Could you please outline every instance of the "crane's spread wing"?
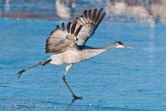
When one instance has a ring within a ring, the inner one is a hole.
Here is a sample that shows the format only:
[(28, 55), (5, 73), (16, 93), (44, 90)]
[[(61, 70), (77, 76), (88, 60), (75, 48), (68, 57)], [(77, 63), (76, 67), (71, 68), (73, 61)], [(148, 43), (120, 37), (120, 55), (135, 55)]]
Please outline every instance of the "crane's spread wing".
[(62, 29), (63, 29), (62, 31), (58, 25), (55, 31), (54, 29), (53, 33), (52, 31), (49, 37), (46, 42), (46, 53), (61, 53), (69, 49), (70, 48), (77, 48), (77, 43), (76, 45), (77, 37), (77, 36), (80, 31), (82, 27), (82, 25), (80, 25), (80, 26), (76, 28), (77, 22), (76, 20), (75, 22), (71, 24), (70, 21), (67, 25), (67, 27), (66, 29), (64, 23), (62, 23)]
[(94, 34), (96, 29), (100, 23), (103, 19), (105, 15), (105, 13), (102, 13), (103, 8), (101, 8), (98, 12), (97, 9), (92, 10), (94, 11), (88, 10), (89, 11), (85, 10), (82, 15), (76, 18), (73, 23), (76, 21), (77, 21), (77, 26), (75, 27), (80, 27), (78, 26), (82, 25), (82, 28), (77, 37), (78, 38), (77, 45), (80, 46), (84, 46), (86, 42), (89, 38), (90, 37)]
[(63, 22), (62, 24), (62, 28), (63, 30), (60, 29), (58, 25), (57, 28), (57, 29), (52, 32), (51, 33), (49, 37), (46, 42), (46, 53), (61, 53), (71, 48), (77, 48), (77, 46), (84, 46), (86, 42), (89, 38), (90, 37), (94, 34), (96, 29), (100, 23), (103, 19), (105, 15), (105, 13), (102, 13), (103, 8), (101, 8), (98, 12), (97, 9), (91, 10), (85, 10), (82, 15), (78, 17), (71, 23), (70, 22), (67, 24), (67, 28), (66, 29)]

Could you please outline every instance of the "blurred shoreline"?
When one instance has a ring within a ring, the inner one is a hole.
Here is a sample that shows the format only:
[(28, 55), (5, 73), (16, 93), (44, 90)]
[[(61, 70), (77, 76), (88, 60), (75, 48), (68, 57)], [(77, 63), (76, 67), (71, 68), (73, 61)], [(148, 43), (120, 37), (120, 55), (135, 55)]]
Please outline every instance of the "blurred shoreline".
[(99, 8), (103, 7), (107, 15), (106, 18), (107, 20), (116, 21), (129, 21), (146, 22), (150, 23), (155, 24), (159, 22), (165, 22), (166, 20), (166, 0), (89, 0), (91, 1), (85, 0), (79, 0), (81, 1), (73, 0), (47, 0), (49, 1), (33, 0), (35, 1), (30, 0), (28, 1), (24, 0), (18, 1), (20, 0), (1, 0), (0, 3), (0, 17), (17, 18), (27, 18), (42, 19), (55, 20), (63, 18), (65, 19), (74, 18), (80, 15), (84, 9), (94, 9), (89, 7)]

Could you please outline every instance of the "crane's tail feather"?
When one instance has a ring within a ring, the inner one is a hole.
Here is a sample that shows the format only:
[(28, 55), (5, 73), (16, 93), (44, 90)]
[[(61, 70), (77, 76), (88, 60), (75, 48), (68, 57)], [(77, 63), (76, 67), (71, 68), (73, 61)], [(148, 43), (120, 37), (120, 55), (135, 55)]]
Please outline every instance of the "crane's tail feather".
[(26, 69), (23, 69), (16, 74), (18, 74), (18, 78), (20, 78), (21, 74), (26, 71), (35, 67), (39, 65), (44, 65), (42, 66), (49, 64), (51, 60), (50, 58), (49, 60), (40, 62), (39, 63), (32, 66)]

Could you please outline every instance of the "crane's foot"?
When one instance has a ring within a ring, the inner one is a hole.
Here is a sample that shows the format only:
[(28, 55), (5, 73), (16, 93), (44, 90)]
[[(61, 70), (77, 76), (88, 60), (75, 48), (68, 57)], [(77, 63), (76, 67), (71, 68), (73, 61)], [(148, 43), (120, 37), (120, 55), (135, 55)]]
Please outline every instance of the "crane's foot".
[(27, 70), (23, 69), (16, 74), (18, 74), (18, 78), (20, 78), (21, 74)]
[(75, 95), (72, 96), (74, 97), (73, 100), (79, 99), (83, 99), (83, 97), (79, 97)]
[(72, 99), (72, 103), (74, 103), (74, 101), (79, 99), (83, 99), (83, 97), (78, 97), (74, 95), (72, 96), (75, 98)]

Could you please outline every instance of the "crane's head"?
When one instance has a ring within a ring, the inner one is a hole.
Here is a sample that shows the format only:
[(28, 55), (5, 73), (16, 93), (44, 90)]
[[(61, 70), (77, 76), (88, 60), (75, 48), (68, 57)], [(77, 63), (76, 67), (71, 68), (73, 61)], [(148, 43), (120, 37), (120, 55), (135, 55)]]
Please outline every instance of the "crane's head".
[(129, 48), (134, 49), (134, 48), (127, 45), (125, 45), (121, 42), (117, 41), (119, 42), (114, 42), (113, 45), (115, 48)]

